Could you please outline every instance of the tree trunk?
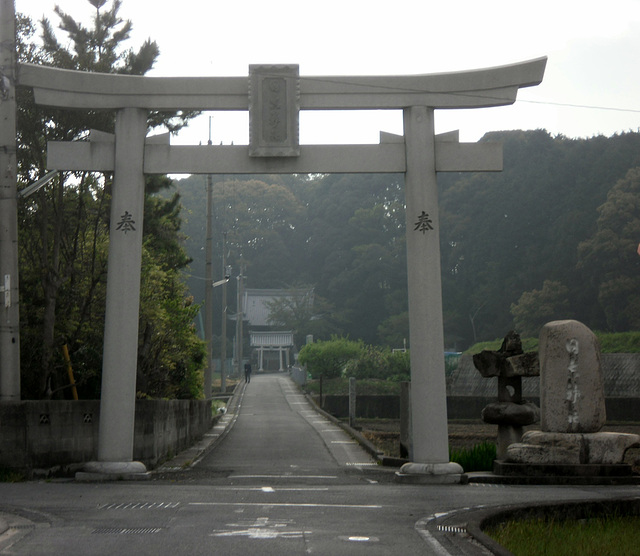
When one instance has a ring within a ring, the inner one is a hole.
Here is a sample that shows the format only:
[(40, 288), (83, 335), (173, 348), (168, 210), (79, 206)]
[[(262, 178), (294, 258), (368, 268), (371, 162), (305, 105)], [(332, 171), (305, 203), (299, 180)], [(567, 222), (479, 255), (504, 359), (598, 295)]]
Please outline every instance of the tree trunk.
[(54, 379), (54, 366), (53, 361), (54, 357), (57, 294), (61, 283), (60, 276), (60, 250), (63, 209), (63, 185), (59, 181), (57, 186), (56, 195), (57, 213), (51, 221), (53, 228), (53, 242), (51, 255), (49, 258), (48, 247), (48, 228), (49, 220), (46, 208), (46, 201), (42, 203), (43, 217), (41, 225), (42, 243), (42, 266), (44, 273), (43, 279), (44, 301), (42, 340), (42, 363), (39, 382), (40, 391), (43, 398), (50, 399), (55, 388)]

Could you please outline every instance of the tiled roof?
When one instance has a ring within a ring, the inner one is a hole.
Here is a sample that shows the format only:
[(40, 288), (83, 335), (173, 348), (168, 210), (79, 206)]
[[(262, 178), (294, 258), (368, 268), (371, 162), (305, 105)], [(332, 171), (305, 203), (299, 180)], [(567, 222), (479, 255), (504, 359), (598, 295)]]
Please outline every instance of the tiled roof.
[(293, 346), (293, 333), (290, 331), (274, 331), (270, 332), (268, 331), (264, 332), (250, 331), (250, 343), (252, 347), (288, 347)]

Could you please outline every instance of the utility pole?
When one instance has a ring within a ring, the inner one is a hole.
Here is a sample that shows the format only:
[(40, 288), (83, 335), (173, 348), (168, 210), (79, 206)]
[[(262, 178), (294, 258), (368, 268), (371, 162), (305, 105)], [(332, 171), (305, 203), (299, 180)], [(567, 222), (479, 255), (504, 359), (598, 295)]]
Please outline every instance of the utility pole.
[(237, 376), (242, 377), (242, 368), (243, 348), (242, 344), (243, 334), (243, 309), (242, 305), (243, 291), (243, 262), (241, 256), (240, 261), (240, 267), (239, 274), (237, 278), (237, 311), (236, 320), (236, 345), (237, 367)]
[[(226, 354), (227, 332), (227, 285), (225, 282), (222, 286), (222, 294), (221, 339), (221, 392), (222, 394), (226, 393)], [(226, 263), (226, 231), (223, 232), (222, 249), (222, 270), (225, 277), (230, 276), (230, 272)]]
[(17, 192), (16, 131), (15, 62), (16, 51), (15, 20), (15, 8), (13, 0), (0, 0), (0, 246), (0, 401), (20, 401), (20, 345), (19, 322), (18, 258)]
[[(213, 341), (213, 273), (212, 258), (213, 236), (213, 227), (212, 223), (213, 215), (213, 191), (212, 178), (211, 174), (207, 174), (206, 184), (207, 190), (206, 220), (206, 237), (205, 258), (206, 262), (205, 283), (205, 338), (207, 354), (207, 364), (205, 369), (204, 382), (204, 395), (205, 399), (210, 399), (212, 394), (213, 358), (212, 359)], [(212, 146), (211, 135), (211, 115), (209, 118), (209, 134), (208, 145)]]

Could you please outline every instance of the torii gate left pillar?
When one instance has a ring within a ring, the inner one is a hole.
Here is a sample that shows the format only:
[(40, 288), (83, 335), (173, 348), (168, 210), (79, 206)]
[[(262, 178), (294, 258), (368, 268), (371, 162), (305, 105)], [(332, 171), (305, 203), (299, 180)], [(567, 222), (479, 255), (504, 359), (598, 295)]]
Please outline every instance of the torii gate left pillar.
[[(438, 208), (436, 173), (440, 171), (494, 171), (502, 169), (501, 145), (486, 143), (467, 145), (457, 143), (457, 134), (434, 135), (433, 115), (436, 108), (472, 108), (513, 104), (519, 87), (541, 83), (546, 57), (513, 65), (459, 73), (392, 77), (319, 77), (299, 79), (296, 66), (269, 66), (261, 77), (259, 65), (248, 84), (246, 78), (148, 78), (131, 76), (91, 74), (27, 65), (20, 66), (21, 84), (34, 87), (36, 102), (53, 106), (118, 110), (115, 146), (106, 140), (49, 145), (49, 166), (64, 170), (115, 171), (108, 278), (107, 314), (100, 431), (99, 460), (86, 469), (114, 475), (125, 474), (144, 475), (144, 465), (132, 460), (135, 385), (144, 173), (216, 173), (233, 174), (385, 172), (405, 174), (406, 219), (412, 388), (413, 462), (403, 465), (398, 478), (418, 482), (458, 482), (463, 469), (449, 461), (441, 293)], [(254, 110), (251, 146), (170, 147), (168, 139), (144, 140), (146, 113), (141, 107), (151, 110), (197, 109), (208, 110)], [(401, 109), (404, 114), (405, 137), (384, 135), (380, 145), (301, 146), (297, 142), (298, 109)]]
[(98, 451), (98, 462), (94, 462), (84, 469), (89, 473), (120, 474), (146, 473), (146, 468), (142, 463), (132, 461), (133, 448), (137, 365), (139, 311), (145, 181), (143, 166), (145, 137), (147, 132), (147, 110), (135, 108), (126, 108), (118, 111), (116, 117), (114, 163), (115, 167), (110, 217), (109, 260), (107, 275), (106, 305)]

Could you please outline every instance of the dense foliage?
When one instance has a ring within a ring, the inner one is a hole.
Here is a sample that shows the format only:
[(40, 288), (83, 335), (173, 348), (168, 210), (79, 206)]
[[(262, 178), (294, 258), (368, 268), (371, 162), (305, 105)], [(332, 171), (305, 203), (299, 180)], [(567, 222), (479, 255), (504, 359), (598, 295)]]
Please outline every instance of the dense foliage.
[(299, 363), (306, 366), (307, 370), (313, 379), (319, 378), (321, 376), (328, 379), (341, 377), (344, 373), (345, 367), (349, 361), (357, 359), (361, 356), (364, 346), (361, 341), (352, 341), (345, 338), (339, 338), (335, 337), (327, 341), (318, 341), (306, 345), (300, 350), (299, 357)]
[[(61, 347), (67, 343), (80, 397), (91, 398), (99, 397), (104, 321), (111, 179), (110, 175), (62, 172), (36, 194), (21, 200), (19, 204), (19, 228), (22, 395), (26, 399), (60, 397), (68, 394), (68, 382)], [(145, 211), (138, 373), (138, 390), (141, 395), (171, 397), (197, 397), (204, 358), (202, 343), (197, 339), (192, 323), (198, 309), (186, 290), (180, 271), (189, 261), (180, 235), (181, 207), (178, 194), (159, 197), (157, 193), (171, 186), (170, 179), (157, 177), (148, 177)], [(36, 27), (27, 17), (17, 16), (18, 58), (20, 62), (38, 63), (68, 69), (142, 75), (151, 69), (158, 55), (156, 42), (146, 41), (137, 51), (123, 48), (133, 25), (119, 16), (120, 0), (92, 2), (95, 12), (92, 28), (86, 28), (56, 6), (55, 11), (67, 48), (61, 43), (48, 19), (41, 20), (39, 42)], [(75, 140), (85, 138), (89, 129), (113, 133), (115, 116), (113, 112), (53, 110), (35, 105), (31, 89), (18, 89), (18, 181), (22, 187), (46, 174), (46, 142), (53, 140)], [(150, 113), (149, 128), (162, 124), (173, 130), (183, 126), (193, 114)]]
[(364, 345), (358, 359), (353, 359), (347, 362), (344, 369), (344, 375), (347, 377), (353, 377), (357, 379), (381, 379), (397, 381), (410, 380), (410, 364), (408, 352), (392, 352), (391, 348), (368, 345)]
[[(631, 132), (613, 136), (572, 139), (538, 130), (489, 133), (484, 139), (504, 143), (504, 172), (439, 174), (443, 299), (446, 348), (459, 352), (479, 340), (503, 337), (513, 327), (524, 335), (536, 335), (544, 322), (562, 318), (577, 318), (594, 330), (619, 331), (639, 329), (640, 299), (638, 243), (640, 239), (640, 133)], [(238, 177), (213, 176), (216, 205), (216, 239), (226, 234), (229, 262), (236, 268), (241, 253), (247, 265), (247, 287), (276, 288), (311, 287), (323, 303), (297, 332), (297, 339), (308, 333), (325, 340), (335, 334), (400, 349), (408, 338), (404, 201), (402, 176), (382, 174), (378, 175), (322, 175)], [(176, 183), (190, 216), (184, 230), (190, 237), (186, 246), (193, 260), (189, 285), (197, 300), (202, 299), (203, 258), (205, 189), (203, 176), (192, 176)]]

